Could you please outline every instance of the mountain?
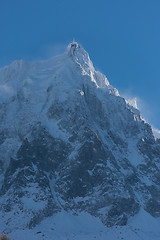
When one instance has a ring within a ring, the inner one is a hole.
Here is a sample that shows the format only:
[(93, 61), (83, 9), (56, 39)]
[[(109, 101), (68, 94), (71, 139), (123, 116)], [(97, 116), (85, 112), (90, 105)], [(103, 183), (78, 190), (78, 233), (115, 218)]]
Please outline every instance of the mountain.
[(154, 137), (151, 126), (142, 119), (139, 111), (119, 95), (118, 91), (110, 85), (106, 77), (101, 73), (95, 70), (87, 52), (78, 43), (72, 42), (67, 48), (65, 53), (48, 60), (28, 63), (22, 60), (14, 62), (10, 65), (0, 69), (0, 214), (0, 231), (15, 240), (24, 239), (76, 239), (116, 239), (159, 239), (160, 205), (160, 141)]

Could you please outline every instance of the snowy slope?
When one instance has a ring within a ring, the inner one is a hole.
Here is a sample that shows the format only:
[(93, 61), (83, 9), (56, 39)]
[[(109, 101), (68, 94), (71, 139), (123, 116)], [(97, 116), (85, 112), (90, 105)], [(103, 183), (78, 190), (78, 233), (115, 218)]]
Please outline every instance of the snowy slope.
[(155, 219), (143, 210), (141, 210), (139, 214), (131, 218), (127, 226), (115, 226), (110, 228), (106, 228), (101, 222), (100, 220), (86, 213), (80, 213), (77, 216), (63, 211), (60, 213), (48, 218), (42, 222), (32, 230), (26, 229), (19, 231), (15, 231), (9, 235), (13, 240), (20, 239), (28, 240), (29, 239), (33, 239), (38, 240), (45, 239), (64, 240), (68, 239), (73, 240), (95, 240), (93, 239), (104, 240), (108, 239), (117, 240), (123, 240), (121, 239), (130, 240), (137, 240), (141, 239), (150, 240), (154, 239), (155, 240), (159, 240), (160, 232), (159, 226), (160, 222), (160, 217), (159, 219)]
[[(27, 236), (31, 239), (37, 239), (49, 238), (53, 235), (58, 239), (86, 239), (104, 239), (108, 237), (112, 239), (147, 239), (150, 231), (154, 239), (158, 239), (156, 233), (160, 215), (160, 147), (158, 139), (154, 137), (151, 126), (142, 119), (139, 110), (131, 103), (120, 97), (118, 91), (110, 85), (106, 77), (101, 73), (95, 70), (87, 52), (74, 41), (67, 48), (65, 53), (45, 61), (27, 63), (22, 60), (14, 62), (10, 65), (0, 69), (0, 209), (0, 231), (18, 240)], [(136, 222), (143, 223), (136, 234)], [(154, 227), (149, 229), (150, 224)], [(146, 224), (144, 219), (148, 219)]]

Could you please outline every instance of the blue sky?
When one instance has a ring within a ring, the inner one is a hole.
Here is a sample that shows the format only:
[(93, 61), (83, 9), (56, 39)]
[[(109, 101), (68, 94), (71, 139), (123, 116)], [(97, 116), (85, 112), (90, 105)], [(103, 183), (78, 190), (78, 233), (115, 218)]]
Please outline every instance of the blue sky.
[(93, 62), (96, 68), (105, 74), (112, 85), (118, 89), (121, 94), (130, 97), (138, 97), (140, 107), (145, 118), (156, 127), (160, 129), (160, 68), (160, 0), (80, 0), (82, 1), (64, 0), (0, 0), (0, 67), (7, 65), (16, 59), (34, 60), (47, 58), (64, 51), (67, 44), (74, 38), (88, 51)]

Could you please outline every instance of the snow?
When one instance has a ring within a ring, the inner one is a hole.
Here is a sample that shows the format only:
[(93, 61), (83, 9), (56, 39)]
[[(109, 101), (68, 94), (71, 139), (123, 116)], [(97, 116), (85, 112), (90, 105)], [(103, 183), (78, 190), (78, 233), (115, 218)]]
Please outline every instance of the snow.
[(159, 229), (160, 223), (160, 218), (155, 218), (153, 217), (149, 214), (143, 209), (141, 208), (140, 212), (132, 218), (129, 220), (128, 225), (132, 228), (137, 229), (138, 233), (136, 234), (138, 235), (140, 239), (151, 240), (157, 239), (158, 240), (160, 235), (160, 227)]
[(55, 119), (50, 119), (44, 116), (41, 121), (43, 126), (45, 126), (49, 133), (54, 137), (60, 139), (64, 139), (62, 140), (66, 139), (66, 140), (71, 136), (63, 130), (62, 131), (58, 125), (59, 121), (58, 121)]
[(44, 208), (46, 204), (46, 202), (44, 201), (35, 201), (32, 197), (32, 195), (29, 199), (29, 197), (23, 197), (22, 196), (21, 201), (23, 204), (24, 209), (35, 209), (33, 210), (37, 211)]
[(0, 158), (3, 159), (4, 163), (4, 168), (6, 169), (8, 167), (10, 156), (12, 156), (12, 158), (16, 158), (16, 154), (21, 145), (21, 141), (16, 137), (12, 138), (8, 138), (3, 142), (4, 143), (0, 145)]
[(83, 96), (84, 94), (84, 92), (80, 90), (79, 91), (80, 95)]
[(135, 97), (136, 98), (128, 99), (126, 101), (127, 103), (137, 109), (138, 109), (137, 102), (137, 98)]
[(137, 165), (142, 164), (144, 161), (144, 159), (142, 155), (140, 154), (136, 145), (137, 145), (137, 141), (134, 139), (132, 139), (128, 141), (128, 159), (133, 166), (137, 167)]
[(156, 129), (157, 128), (152, 127), (152, 131), (154, 136), (156, 139), (160, 139), (160, 130)]
[[(117, 226), (109, 228), (105, 227), (99, 219), (86, 213), (82, 212), (76, 215), (71, 214), (64, 211), (46, 219), (33, 229), (16, 230), (8, 235), (13, 240), (21, 240), (19, 239), (28, 240), (28, 239), (33, 240), (51, 239), (58, 240), (105, 240), (109, 239), (116, 240), (140, 240), (138, 239), (145, 240), (159, 240), (160, 232), (160, 227), (159, 229), (160, 222), (160, 218), (156, 219), (154, 218), (142, 209), (141, 209), (139, 213), (130, 219), (127, 226)], [(105, 209), (102, 209), (102, 213), (105, 211)]]
[(140, 177), (141, 181), (146, 185), (148, 186), (152, 186), (153, 183), (151, 178), (151, 180), (146, 176), (144, 175)]
[[(12, 151), (13, 157), (14, 157), (22, 141), (25, 137), (29, 138), (30, 129), (33, 127), (36, 122), (40, 122), (49, 132), (54, 137), (67, 141), (70, 136), (67, 132), (60, 128), (59, 123), (55, 118), (49, 119), (47, 115), (47, 111), (52, 104), (56, 105), (56, 102), (65, 106), (68, 104), (68, 100), (74, 107), (74, 102), (80, 102), (81, 106), (84, 103), (85, 93), (84, 89), (88, 89), (88, 85), (95, 96), (95, 88), (98, 88), (97, 97), (105, 103), (106, 94), (111, 93), (117, 95), (117, 91), (109, 85), (107, 78), (101, 73), (95, 70), (87, 52), (74, 41), (73, 48), (69, 45), (65, 53), (54, 57), (48, 60), (28, 63), (22, 60), (16, 61), (10, 65), (0, 69), (0, 101), (2, 111), (0, 120), (1, 124), (0, 131), (10, 126), (8, 134), (10, 138), (1, 147), (0, 152), (2, 153), (6, 152), (6, 157), (2, 157), (7, 167), (7, 160)], [(12, 136), (17, 136), (16, 139)]]
[(5, 102), (8, 98), (12, 97), (15, 93), (13, 88), (12, 87), (7, 85), (8, 84), (4, 84), (0, 85), (0, 91), (1, 101)]

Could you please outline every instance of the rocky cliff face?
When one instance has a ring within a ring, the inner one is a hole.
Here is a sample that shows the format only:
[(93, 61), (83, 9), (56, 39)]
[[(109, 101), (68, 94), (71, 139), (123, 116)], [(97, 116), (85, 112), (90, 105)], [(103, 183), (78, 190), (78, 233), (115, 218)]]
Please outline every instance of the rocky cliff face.
[(0, 107), (0, 221), (1, 231), (8, 233), (18, 229), (33, 228), (46, 218), (62, 211), (70, 212), (74, 215), (83, 211), (99, 218), (105, 226), (126, 225), (129, 218), (137, 214), (141, 207), (156, 218), (160, 216), (160, 148), (159, 141), (154, 138), (151, 127), (141, 117), (139, 111), (127, 103), (109, 83), (104, 75), (95, 70), (86, 51), (76, 43), (72, 43), (68, 47), (66, 52), (49, 60), (32, 63), (26, 63), (22, 61), (17, 61), (0, 70), (0, 88), (1, 94)]

